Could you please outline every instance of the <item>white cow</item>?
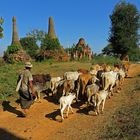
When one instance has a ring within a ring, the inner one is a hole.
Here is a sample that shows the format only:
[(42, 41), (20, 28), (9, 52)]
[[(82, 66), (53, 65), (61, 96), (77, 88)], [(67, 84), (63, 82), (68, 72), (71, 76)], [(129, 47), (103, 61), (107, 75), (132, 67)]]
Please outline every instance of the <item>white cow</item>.
[(104, 90), (102, 90), (100, 91), (99, 92), (94, 95), (96, 96), (93, 96), (92, 101), (93, 102), (95, 107), (96, 107), (96, 115), (100, 113), (99, 109), (100, 107), (101, 102), (102, 103), (102, 107), (101, 110), (103, 114), (105, 102), (109, 92)]
[(60, 111), (62, 119), (62, 122), (64, 120), (63, 113), (66, 107), (67, 107), (67, 110), (66, 117), (68, 117), (69, 109), (70, 107), (72, 114), (73, 112), (72, 107), (71, 106), (72, 102), (76, 97), (76, 95), (72, 93), (70, 93), (66, 96), (62, 96), (59, 101), (60, 103)]
[(76, 71), (72, 72), (71, 71), (69, 72), (65, 72), (63, 76), (64, 79), (68, 80), (72, 80), (76, 81), (81, 73), (80, 73)]
[(108, 72), (106, 72), (102, 73), (102, 78), (103, 90), (109, 90), (113, 96), (113, 87), (116, 85), (118, 85), (118, 76), (119, 76), (118, 72), (110, 71)]

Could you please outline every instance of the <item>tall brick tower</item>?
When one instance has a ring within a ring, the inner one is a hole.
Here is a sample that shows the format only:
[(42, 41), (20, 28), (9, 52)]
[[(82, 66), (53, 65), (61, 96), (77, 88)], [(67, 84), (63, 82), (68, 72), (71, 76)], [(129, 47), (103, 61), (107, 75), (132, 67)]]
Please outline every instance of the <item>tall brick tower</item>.
[(12, 18), (13, 26), (13, 30), (12, 37), (12, 41), (11, 45), (14, 45), (21, 46), (18, 36), (16, 25), (16, 17), (14, 17)]
[(52, 39), (57, 38), (55, 32), (54, 26), (54, 22), (52, 17), (49, 17), (48, 30), (48, 36)]

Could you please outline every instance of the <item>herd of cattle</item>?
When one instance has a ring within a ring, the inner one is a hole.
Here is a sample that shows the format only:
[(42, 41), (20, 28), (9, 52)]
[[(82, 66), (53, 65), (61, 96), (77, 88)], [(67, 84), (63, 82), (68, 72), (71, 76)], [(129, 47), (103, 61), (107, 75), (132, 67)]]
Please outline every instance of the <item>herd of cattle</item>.
[[(36, 91), (37, 99), (40, 103), (41, 102), (40, 93), (43, 91), (47, 91), (51, 92), (52, 96), (59, 102), (60, 102), (60, 109), (62, 120), (64, 119), (63, 114), (64, 108), (68, 107), (66, 115), (68, 116), (69, 108), (72, 110), (71, 104), (74, 98), (75, 98), (77, 102), (82, 101), (86, 101), (87, 105), (91, 105), (95, 107), (96, 113), (96, 114), (100, 114), (99, 107), (102, 102), (102, 106), (101, 110), (103, 113), (106, 98), (108, 97), (110, 98), (113, 93), (118, 92), (120, 91), (125, 77), (127, 77), (128, 70), (129, 66), (129, 64), (125, 63), (127, 64), (117, 64), (112, 67), (108, 65), (94, 65), (89, 69), (91, 70), (80, 69), (76, 71), (71, 71), (63, 73), (63, 77), (51, 77), (51, 75), (49, 74), (45, 74), (47, 75), (41, 74), (33, 75), (33, 80), (34, 90)], [(46, 82), (49, 82), (49, 88), (46, 89)]]

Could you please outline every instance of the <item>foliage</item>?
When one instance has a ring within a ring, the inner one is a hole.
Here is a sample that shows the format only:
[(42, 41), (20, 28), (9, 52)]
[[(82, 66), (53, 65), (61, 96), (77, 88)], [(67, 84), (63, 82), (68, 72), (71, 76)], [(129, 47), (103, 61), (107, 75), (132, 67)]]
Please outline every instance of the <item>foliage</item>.
[(3, 58), (6, 63), (13, 64), (15, 63), (15, 61), (12, 54), (10, 54), (6, 51), (4, 51), (4, 55)]
[(80, 46), (76, 47), (76, 49), (77, 51), (82, 53), (83, 51), (83, 46), (78, 45)]
[(124, 0), (116, 5), (112, 14), (110, 17), (112, 25), (111, 30), (111, 32), (109, 38), (110, 43), (112, 44), (113, 50), (112, 50), (114, 54), (130, 54), (132, 49), (137, 49), (138, 47), (138, 30), (140, 26), (140, 15), (135, 5), (128, 3), (127, 4)]
[(112, 51), (113, 53), (113, 48), (111, 44), (108, 44), (104, 49), (103, 47), (102, 53), (107, 55), (112, 56), (113, 55)]
[(3, 58), (5, 62), (13, 64), (15, 61), (13, 57), (13, 54), (17, 53), (21, 48), (21, 46), (14, 45), (10, 45), (9, 47), (8, 45), (6, 52), (5, 50)]
[(140, 61), (140, 48), (135, 48), (137, 49), (131, 49), (128, 54), (131, 61)]
[(65, 48), (65, 51), (71, 53), (77, 49), (75, 47), (77, 46), (74, 44), (69, 48)]
[(44, 50), (60, 50), (62, 47), (60, 44), (58, 39), (57, 38), (53, 39), (52, 39), (47, 35), (44, 36), (46, 37), (42, 40), (41, 45), (41, 49)]
[(1, 25), (3, 24), (4, 20), (1, 16), (0, 21), (0, 38), (3, 38), (3, 29)]
[(36, 39), (32, 37), (23, 37), (25, 38), (21, 38), (20, 41), (21, 44), (24, 50), (26, 50), (27, 54), (28, 54), (33, 58), (35, 58), (37, 54), (37, 52), (39, 48), (37, 44), (36, 43)]
[(27, 34), (28, 37), (33, 37), (36, 41), (40, 41), (40, 42), (44, 39), (47, 34), (46, 32), (41, 30), (35, 29), (30, 32), (28, 33)]
[(122, 63), (119, 61), (121, 60), (117, 58), (112, 56), (101, 55), (99, 56), (94, 56), (94, 59), (92, 60), (92, 64), (108, 64), (113, 65), (118, 63)]
[(9, 54), (13, 54), (18, 52), (21, 48), (20, 46), (15, 45), (12, 45), (8, 46), (6, 53), (7, 52)]

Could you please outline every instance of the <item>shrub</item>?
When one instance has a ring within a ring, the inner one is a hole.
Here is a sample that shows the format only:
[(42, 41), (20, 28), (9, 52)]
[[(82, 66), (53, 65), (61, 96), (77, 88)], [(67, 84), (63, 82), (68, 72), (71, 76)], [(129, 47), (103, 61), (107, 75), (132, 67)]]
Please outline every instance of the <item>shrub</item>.
[(113, 65), (119, 63), (121, 63), (120, 59), (112, 56), (95, 56), (92, 61), (92, 64), (108, 64)]
[(8, 54), (13, 54), (18, 52), (21, 48), (20, 46), (13, 45), (9, 45), (11, 46), (8, 46), (7, 51)]

